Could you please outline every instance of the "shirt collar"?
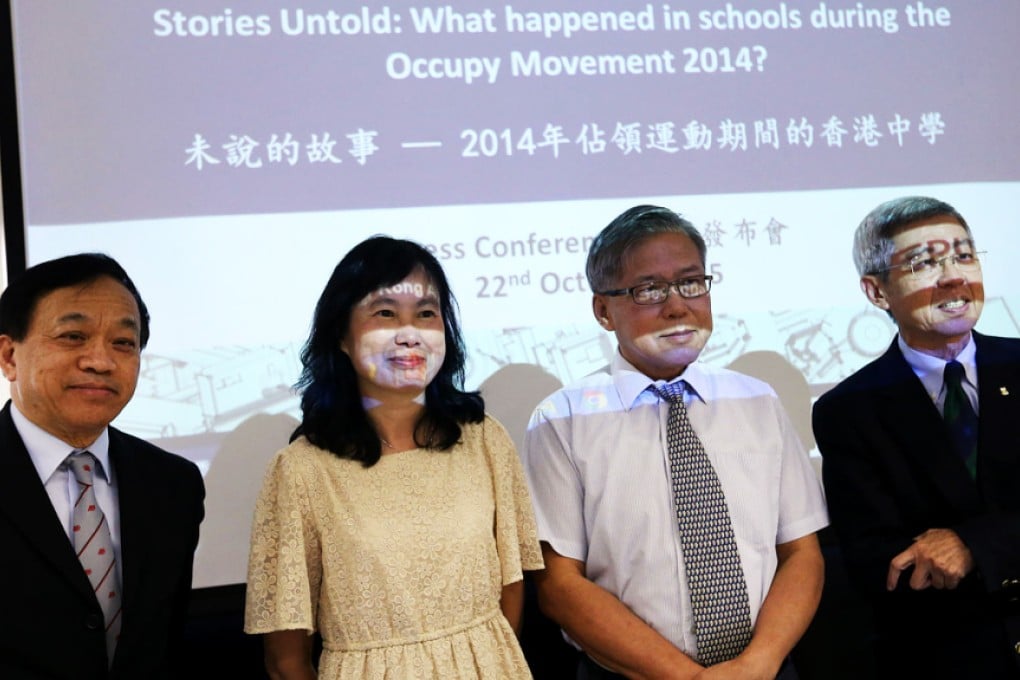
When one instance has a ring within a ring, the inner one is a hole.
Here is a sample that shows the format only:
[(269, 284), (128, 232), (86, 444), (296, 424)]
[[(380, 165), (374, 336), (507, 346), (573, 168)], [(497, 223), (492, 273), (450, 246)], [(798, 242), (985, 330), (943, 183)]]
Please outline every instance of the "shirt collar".
[[(12, 401), (11, 406), (11, 415), (15, 426), (41, 479), (44, 485), (72, 451), (85, 450), (75, 448), (44, 430), (27, 418)], [(113, 485), (112, 468), (109, 461), (109, 431), (106, 427), (96, 441), (86, 448), (100, 463), (100, 474), (108, 484)]]
[(692, 394), (704, 402), (703, 394), (708, 378), (697, 362), (688, 365), (681, 375), (671, 381), (653, 380), (641, 372), (622, 356), (618, 348), (610, 367), (614, 385), (625, 408), (629, 410), (638, 405), (650, 387), (678, 381), (685, 381), (691, 390), (685, 392), (685, 402), (689, 401)]
[[(939, 394), (943, 386), (944, 379), (943, 374), (947, 361), (912, 348), (903, 340), (902, 336), (898, 336), (898, 345), (905, 359), (924, 386), (926, 391), (934, 397)], [(964, 367), (966, 383), (976, 388), (977, 384), (976, 345), (971, 334), (965, 346), (955, 359)]]

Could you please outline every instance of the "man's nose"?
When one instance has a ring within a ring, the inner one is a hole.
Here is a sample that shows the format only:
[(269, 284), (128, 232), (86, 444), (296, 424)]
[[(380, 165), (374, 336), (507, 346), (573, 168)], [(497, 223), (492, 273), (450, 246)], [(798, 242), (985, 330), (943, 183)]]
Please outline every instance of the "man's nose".
[(94, 341), (89, 343), (84, 347), (79, 362), (80, 367), (84, 370), (91, 370), (101, 372), (107, 372), (113, 370), (116, 366), (116, 362), (112, 350), (105, 342), (99, 341)]
[(681, 316), (685, 314), (689, 311), (689, 301), (678, 293), (675, 288), (671, 286), (668, 290), (668, 295), (666, 300), (662, 303), (663, 309), (663, 313), (672, 316)]
[(949, 255), (939, 260), (939, 268), (938, 275), (940, 283), (956, 281), (967, 278), (954, 255)]

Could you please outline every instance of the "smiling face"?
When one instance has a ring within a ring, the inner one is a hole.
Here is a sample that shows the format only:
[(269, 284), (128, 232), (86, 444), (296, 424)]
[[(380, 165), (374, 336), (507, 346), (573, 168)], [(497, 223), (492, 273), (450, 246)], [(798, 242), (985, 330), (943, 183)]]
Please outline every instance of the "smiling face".
[(915, 349), (932, 354), (953, 356), (962, 347), (980, 316), (984, 300), (983, 280), (980, 266), (961, 267), (950, 258), (946, 260), (929, 275), (911, 273), (909, 262), (921, 259), (939, 259), (951, 255), (974, 252), (971, 237), (962, 225), (950, 217), (940, 216), (909, 225), (895, 234), (893, 241), (895, 247), (890, 266), (894, 267), (884, 281), (879, 275), (868, 275), (861, 278), (862, 289), (874, 305), (891, 313), (905, 342)]
[[(687, 365), (695, 361), (711, 335), (712, 323), (710, 294), (685, 300), (672, 290), (665, 303), (650, 305), (637, 305), (629, 295), (616, 296), (594, 295), (593, 310), (597, 319), (604, 328), (615, 332), (622, 356), (648, 377), (659, 380), (669, 380), (681, 374)], [(674, 281), (688, 277), (703, 276), (705, 271), (695, 244), (686, 235), (678, 233), (663, 233), (648, 237), (629, 250), (625, 258), (619, 279), (613, 286), (617, 288), (629, 288), (647, 281)]]
[(73, 447), (86, 447), (94, 441), (130, 400), (136, 387), (140, 365), (140, 316), (136, 300), (124, 286), (107, 276), (88, 283), (57, 289), (41, 297), (36, 303), (25, 338), (19, 342), (6, 335), (0, 335), (0, 366), (11, 385), (11, 397), (14, 404), (30, 421)]
[(416, 270), (400, 282), (369, 294), (352, 310), (349, 330), (340, 347), (349, 356), (353, 364), (362, 398), (380, 401), (395, 394), (419, 396), (437, 374), (445, 358), (445, 333), (438, 294), (428, 276), (422, 270)]

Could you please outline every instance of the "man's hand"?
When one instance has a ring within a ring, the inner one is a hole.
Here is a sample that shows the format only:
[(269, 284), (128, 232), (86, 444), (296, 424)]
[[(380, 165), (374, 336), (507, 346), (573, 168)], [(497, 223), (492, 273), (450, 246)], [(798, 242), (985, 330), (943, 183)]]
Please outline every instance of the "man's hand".
[(747, 657), (743, 654), (731, 660), (709, 666), (695, 676), (693, 680), (774, 680), (777, 673), (776, 669)]
[(887, 590), (894, 590), (903, 571), (912, 565), (914, 569), (909, 581), (910, 587), (916, 591), (931, 587), (938, 589), (954, 589), (964, 577), (974, 569), (974, 562), (971, 552), (955, 532), (949, 529), (930, 529), (914, 539), (914, 543), (906, 550), (897, 555), (891, 560), (887, 576)]

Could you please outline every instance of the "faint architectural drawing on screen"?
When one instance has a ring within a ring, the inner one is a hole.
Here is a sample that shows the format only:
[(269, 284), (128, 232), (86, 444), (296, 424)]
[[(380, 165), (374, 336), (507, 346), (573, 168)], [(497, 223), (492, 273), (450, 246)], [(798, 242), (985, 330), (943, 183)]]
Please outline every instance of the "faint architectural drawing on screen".
[(253, 413), (289, 411), (296, 407), (297, 399), (292, 387), (300, 372), (300, 363), (294, 343), (277, 346), (240, 347), (218, 347), (193, 351), (174, 357), (143, 353), (141, 373), (134, 400), (117, 422), (131, 432), (150, 439), (229, 431)]

